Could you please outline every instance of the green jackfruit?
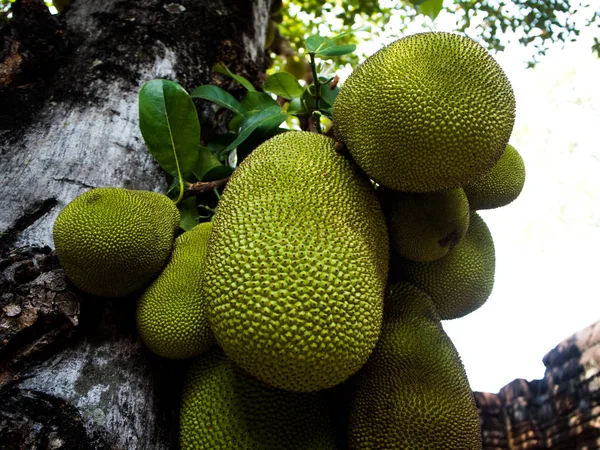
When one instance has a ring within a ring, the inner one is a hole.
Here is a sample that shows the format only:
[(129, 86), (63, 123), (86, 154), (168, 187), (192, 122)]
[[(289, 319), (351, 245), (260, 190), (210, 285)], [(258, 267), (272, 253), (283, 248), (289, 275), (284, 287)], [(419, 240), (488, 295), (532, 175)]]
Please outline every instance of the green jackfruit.
[(478, 413), (465, 371), (459, 356), (453, 344), (442, 328), (440, 320), (432, 301), (428, 295), (408, 283), (397, 283), (390, 286), (385, 305), (383, 326), (380, 339), (367, 363), (350, 381), (347, 386), (349, 399), (349, 449), (371, 450), (380, 449), (431, 449), (476, 450), (482, 448), (481, 436)]
[(501, 207), (510, 203), (516, 199), (522, 191), (525, 180), (525, 166), (522, 158), (516, 149), (512, 145), (507, 145), (506, 149), (502, 156), (492, 169), (481, 177), (467, 184), (463, 187), (469, 201), (470, 206), (472, 210), (491, 209)]
[(62, 210), (56, 219), (53, 230), (54, 243), (59, 260), (68, 278), (81, 290), (91, 294), (113, 297), (125, 296), (144, 287), (162, 270), (170, 255), (174, 234), (179, 224), (179, 211), (167, 196), (153, 192), (130, 190), (122, 188), (107, 187), (90, 190), (77, 197)]
[(201, 294), (202, 273), (212, 224), (207, 221), (182, 234), (175, 241), (170, 260), (159, 276), (145, 291), (139, 301), (136, 314), (138, 332), (143, 341), (154, 353), (166, 358), (181, 359), (197, 356), (216, 343), (208, 322), (206, 302)]
[(206, 264), (212, 269), (205, 272), (203, 288), (209, 305), (209, 319), (217, 341), (225, 353), (251, 374), (274, 386), (295, 391), (309, 391), (327, 388), (342, 382), (364, 364), (378, 338), (382, 315), (383, 298), (389, 263), (389, 246), (385, 220), (370, 181), (343, 155), (336, 153), (334, 141), (326, 136), (307, 132), (288, 132), (273, 137), (255, 149), (235, 171), (222, 196), (215, 215)]
[(322, 392), (298, 393), (275, 388), (252, 377), (242, 370), (219, 349), (214, 349), (202, 355), (195, 360), (188, 373), (184, 384), (180, 417), (180, 442), (182, 450), (229, 450), (233, 449), (260, 450), (300, 449), (305, 450), (330, 450), (337, 449), (335, 431), (326, 400)]
[(342, 87), (333, 106), (334, 131), (337, 139), (345, 143), (356, 162), (374, 181), (394, 190), (412, 192), (427, 192), (458, 187), (488, 171), (501, 156), (508, 142), (515, 121), (515, 98), (509, 81), (497, 62), (480, 45), (465, 37), (443, 32), (430, 32), (407, 36), (376, 52), (356, 68)]
[(469, 228), (464, 238), (448, 255), (438, 260), (430, 262), (416, 262), (401, 258), (394, 261), (394, 271), (402, 279), (412, 283), (430, 295), (442, 320), (458, 318), (467, 315), (482, 306), (491, 293), (494, 283), (495, 261), (495, 253), (493, 241), (490, 231), (481, 217), (477, 213), (471, 212)]
[(470, 212), (467, 197), (462, 189), (458, 188), (429, 193), (409, 193), (394, 191), (380, 187), (377, 192), (382, 203), (388, 226), (392, 248), (399, 255), (410, 260), (423, 262), (432, 261), (443, 257), (461, 241), (468, 229)]

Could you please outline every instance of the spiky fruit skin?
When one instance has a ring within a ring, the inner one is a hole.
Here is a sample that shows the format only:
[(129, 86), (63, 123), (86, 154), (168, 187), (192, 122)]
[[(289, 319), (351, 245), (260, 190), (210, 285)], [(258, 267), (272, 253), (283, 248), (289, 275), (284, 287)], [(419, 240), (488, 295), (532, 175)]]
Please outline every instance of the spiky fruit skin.
[(415, 285), (430, 295), (440, 316), (444, 320), (462, 317), (474, 311), (483, 305), (491, 293), (494, 284), (495, 262), (495, 253), (493, 241), (490, 231), (481, 217), (477, 213), (471, 212), (469, 228), (463, 240), (445, 257), (435, 261), (422, 263), (400, 258), (394, 261), (394, 270), (396, 276)]
[(399, 255), (410, 260), (425, 262), (437, 260), (445, 256), (462, 240), (468, 229), (470, 213), (468, 200), (463, 190), (458, 188), (429, 193), (410, 193), (394, 191), (380, 187), (377, 192), (382, 203), (388, 226), (392, 248)]
[(212, 227), (211, 222), (205, 222), (182, 234), (175, 241), (170, 260), (157, 279), (145, 290), (138, 303), (136, 318), (138, 332), (142, 340), (150, 350), (162, 357), (174, 359), (182, 359), (194, 357), (204, 352), (216, 343), (208, 322), (206, 302), (201, 293), (202, 275), (209, 238)]
[(160, 272), (167, 262), (171, 251), (174, 233), (179, 224), (179, 212), (171, 200), (164, 195), (155, 192), (130, 190), (122, 188), (107, 187), (93, 189), (82, 194), (69, 203), (58, 215), (53, 228), (53, 238), (59, 260), (68, 278), (81, 290), (91, 294), (110, 297), (118, 297), (130, 294), (144, 287)]
[(453, 344), (442, 328), (436, 309), (428, 295), (408, 283), (390, 284), (384, 311), (384, 320), (380, 339), (367, 363), (349, 382), (348, 387), (350, 401), (349, 414), (349, 435), (350, 449), (429, 449), (476, 450), (482, 448), (481, 436), (478, 413), (463, 365)]
[(337, 448), (334, 428), (323, 393), (296, 393), (275, 388), (252, 377), (243, 371), (219, 349), (214, 349), (198, 357), (190, 368), (184, 384), (180, 417), (180, 442), (182, 450), (219, 450), (242, 449), (270, 450), (289, 449), (333, 450)]
[(212, 269), (206, 272), (203, 287), (209, 306), (209, 319), (218, 343), (229, 357), (254, 376), (274, 386), (294, 391), (312, 391), (330, 387), (342, 382), (363, 365), (377, 340), (381, 323), (383, 298), (389, 263), (389, 246), (385, 220), (370, 181), (344, 156), (336, 153), (333, 140), (323, 135), (305, 132), (289, 132), (275, 136), (256, 148), (235, 171), (223, 194), (216, 212), (206, 263)]
[(507, 145), (506, 149), (499, 161), (486, 173), (481, 177), (465, 185), (464, 189), (469, 201), (472, 210), (492, 209), (507, 205), (516, 199), (522, 191), (525, 181), (525, 175), (526, 175), (524, 162), (521, 156), (513, 146)]
[(334, 131), (337, 138), (345, 143), (356, 162), (374, 181), (394, 190), (410, 192), (427, 192), (458, 187), (488, 171), (502, 155), (513, 128), (515, 116), (515, 98), (509, 81), (499, 65), (480, 45), (465, 37), (443, 32), (430, 32), (407, 36), (376, 52), (355, 69), (341, 89), (333, 106)]

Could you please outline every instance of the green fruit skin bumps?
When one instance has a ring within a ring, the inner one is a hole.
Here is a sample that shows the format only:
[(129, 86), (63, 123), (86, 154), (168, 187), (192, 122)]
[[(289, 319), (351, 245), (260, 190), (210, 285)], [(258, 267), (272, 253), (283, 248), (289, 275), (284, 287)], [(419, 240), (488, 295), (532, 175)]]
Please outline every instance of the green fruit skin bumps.
[(202, 275), (209, 238), (212, 227), (210, 221), (199, 225), (179, 236), (175, 241), (171, 258), (159, 277), (148, 287), (139, 300), (136, 317), (138, 331), (144, 343), (156, 354), (163, 357), (175, 359), (182, 359), (194, 357), (210, 348), (215, 342), (208, 320), (206, 303), (201, 293)]
[(389, 190), (381, 187), (377, 191), (382, 202), (388, 225), (392, 248), (399, 255), (410, 260), (425, 262), (437, 260), (445, 256), (462, 240), (468, 229), (470, 213), (469, 204), (467, 197), (462, 189), (458, 188), (429, 193), (408, 193)]
[(321, 392), (301, 393), (287, 391), (275, 388), (252, 377), (243, 371), (219, 349), (214, 349), (198, 357), (190, 368), (184, 384), (180, 417), (180, 444), (182, 450), (229, 450), (233, 449), (246, 450), (333, 450), (338, 448), (333, 424), (325, 398)]
[(390, 285), (384, 311), (384, 320), (380, 339), (367, 363), (350, 381), (347, 386), (349, 394), (349, 448), (359, 450), (398, 449), (432, 449), (477, 450), (482, 448), (478, 413), (463, 365), (453, 344), (442, 328), (436, 309), (428, 295), (409, 283), (402, 282)]
[(464, 189), (469, 201), (470, 206), (472, 210), (491, 209), (501, 207), (507, 205), (516, 199), (522, 191), (525, 181), (525, 167), (523, 159), (515, 148), (508, 144), (502, 156), (492, 169), (481, 177), (464, 186)]
[(487, 225), (477, 213), (471, 212), (469, 229), (463, 239), (446, 257), (430, 262), (416, 262), (400, 258), (394, 262), (395, 270), (401, 279), (408, 281), (420, 288), (431, 296), (440, 316), (444, 320), (462, 317), (474, 311), (484, 304), (491, 293), (494, 284), (495, 262), (495, 251), (492, 237)]
[(82, 291), (99, 296), (118, 297), (128, 295), (147, 285), (161, 270), (167, 262), (171, 251), (174, 232), (179, 224), (179, 212), (171, 200), (164, 195), (155, 192), (130, 190), (122, 188), (107, 187), (93, 189), (78, 196), (61, 211), (54, 224), (53, 233), (54, 242), (59, 260), (68, 278)]
[(309, 391), (327, 388), (342, 382), (363, 365), (376, 342), (381, 324), (383, 298), (389, 263), (389, 245), (385, 220), (370, 181), (343, 156), (336, 153), (333, 139), (315, 133), (287, 132), (270, 139), (254, 150), (235, 171), (224, 192), (216, 212), (208, 253), (203, 287), (209, 306), (209, 319), (218, 343), (229, 357), (254, 376), (274, 386), (295, 391)]
[(342, 87), (333, 107), (334, 131), (337, 139), (345, 143), (356, 162), (373, 180), (391, 189), (410, 192), (426, 192), (458, 187), (488, 171), (502, 155), (513, 128), (515, 116), (515, 99), (509, 80), (495, 60), (480, 45), (465, 37), (443, 32), (430, 32), (411, 35), (396, 41), (372, 55), (356, 68)]

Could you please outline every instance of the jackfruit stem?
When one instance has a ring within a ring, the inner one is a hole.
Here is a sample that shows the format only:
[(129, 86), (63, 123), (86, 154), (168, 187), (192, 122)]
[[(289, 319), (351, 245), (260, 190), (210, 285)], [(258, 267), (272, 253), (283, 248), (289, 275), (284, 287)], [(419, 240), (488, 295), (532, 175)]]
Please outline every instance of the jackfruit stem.
[(179, 204), (179, 202), (183, 199), (184, 193), (184, 182), (183, 178), (180, 177), (179, 180), (179, 194), (178, 198), (174, 201), (175, 205)]
[(197, 206), (208, 211), (214, 215), (214, 214), (216, 211), (216, 210), (203, 204), (201, 204)]
[[(321, 84), (317, 75), (316, 64), (314, 56), (314, 53), (309, 53), (309, 63), (311, 68), (313, 79), (313, 83), (315, 87), (315, 110), (319, 112), (320, 104), (320, 88)], [(313, 118), (317, 132), (320, 134), (322, 133), (320, 122), (320, 116), (315, 117), (313, 113)]]
[[(208, 182), (204, 182), (200, 181), (195, 183), (186, 182), (186, 186), (184, 196), (186, 198), (193, 195), (196, 195), (213, 190), (211, 191), (216, 191), (220, 188), (226, 185), (230, 178), (231, 177), (227, 177), (222, 179)], [(217, 198), (220, 198), (217, 192)]]

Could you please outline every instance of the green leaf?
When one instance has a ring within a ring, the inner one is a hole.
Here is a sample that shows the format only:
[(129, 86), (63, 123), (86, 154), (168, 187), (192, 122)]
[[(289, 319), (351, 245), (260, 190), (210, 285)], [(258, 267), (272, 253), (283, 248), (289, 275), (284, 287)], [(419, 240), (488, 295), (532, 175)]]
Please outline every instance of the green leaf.
[(349, 44), (347, 45), (337, 45), (325, 46), (315, 54), (315, 56), (324, 57), (324, 56), (328, 57), (339, 56), (351, 53), (356, 49), (356, 44)]
[(332, 106), (340, 90), (340, 86), (336, 86), (332, 91), (330, 88), (330, 83), (324, 84), (320, 86), (320, 94), (321, 100), (325, 103)]
[(252, 115), (259, 112), (271, 107), (279, 107), (279, 104), (269, 94), (262, 92), (247, 92), (242, 99), (241, 103), (244, 109), (248, 112), (248, 116)]
[(316, 53), (321, 45), (325, 42), (327, 41), (327, 39), (321, 36), (317, 35), (311, 35), (306, 39), (305, 43), (308, 53)]
[(228, 166), (221, 165), (213, 168), (206, 172), (201, 181), (211, 181), (220, 180), (228, 177), (232, 174), (234, 169)]
[(195, 227), (195, 226), (199, 224), (199, 218), (198, 209), (196, 203), (196, 199), (193, 195), (180, 202), (178, 206), (180, 215), (180, 226), (184, 231), (188, 231)]
[(231, 94), (214, 85), (204, 85), (197, 88), (191, 93), (191, 97), (207, 100), (226, 108), (235, 113), (243, 116), (247, 114), (246, 110), (242, 106)]
[(356, 29), (352, 29), (342, 33), (328, 40), (331, 41), (336, 41), (343, 37), (345, 37), (353, 34), (359, 32), (366, 31), (370, 31), (371, 28), (370, 25), (365, 25)]
[(256, 90), (250, 82), (245, 78), (239, 75), (234, 74), (226, 67), (224, 63), (220, 62), (213, 66), (213, 71), (220, 73), (229, 77), (233, 79), (245, 88), (250, 92), (255, 92)]
[(438, 15), (443, 7), (443, 0), (425, 0), (424, 2), (420, 3), (418, 7), (421, 13), (430, 17), (433, 21)]
[(157, 79), (147, 82), (141, 89), (139, 95), (139, 123), (141, 132), (149, 151), (161, 167), (178, 181), (180, 186), (179, 201), (183, 193), (183, 180), (192, 173), (197, 160), (200, 137), (200, 126), (195, 106), (189, 94), (177, 83), (166, 80)]
[[(313, 94), (310, 89), (306, 89), (302, 97), (303, 103), (310, 110), (314, 109), (316, 105), (315, 98)], [(314, 86), (312, 86), (312, 89), (314, 89)]]
[(229, 153), (224, 151), (229, 145), (232, 142), (237, 138), (237, 133), (228, 132), (223, 134), (218, 134), (212, 137), (210, 141), (206, 144), (212, 153), (218, 158), (221, 163), (226, 164), (228, 159)]
[(328, 107), (326, 108), (320, 108), (320, 112), (322, 113), (329, 118), (332, 118), (333, 114), (333, 112), (332, 107)]
[[(318, 35), (311, 35), (306, 41), (306, 47), (309, 53), (312, 53), (318, 56), (338, 56), (351, 53), (355, 50), (356, 46), (352, 47), (354, 45), (338, 45), (334, 43), (343, 37), (351, 35), (357, 32), (370, 30), (368, 25), (353, 30), (349, 30), (331, 38), (325, 38)], [(337, 51), (332, 49), (337, 48)]]
[(295, 77), (289, 73), (285, 72), (278, 72), (269, 76), (265, 81), (263, 85), (263, 90), (277, 95), (282, 98), (290, 100), (291, 99), (301, 97), (304, 89), (303, 88)]
[(171, 198), (179, 194), (179, 190), (180, 186), (179, 184), (179, 180), (170, 176), (166, 177), (171, 179), (170, 184), (167, 190), (166, 195), (170, 197)]
[(223, 166), (218, 159), (210, 150), (209, 148), (201, 146), (198, 153), (198, 158), (196, 166), (193, 172), (194, 176), (199, 180), (202, 180), (206, 173), (215, 167)]
[(231, 151), (249, 137), (252, 132), (261, 126), (269, 128), (280, 125), (287, 117), (287, 115), (282, 113), (280, 107), (271, 107), (264, 110), (249, 117), (242, 126), (238, 137), (223, 151)]
[(310, 111), (306, 108), (304, 100), (301, 98), (294, 98), (289, 104), (287, 109), (287, 113), (297, 116), (306, 116), (310, 115)]

